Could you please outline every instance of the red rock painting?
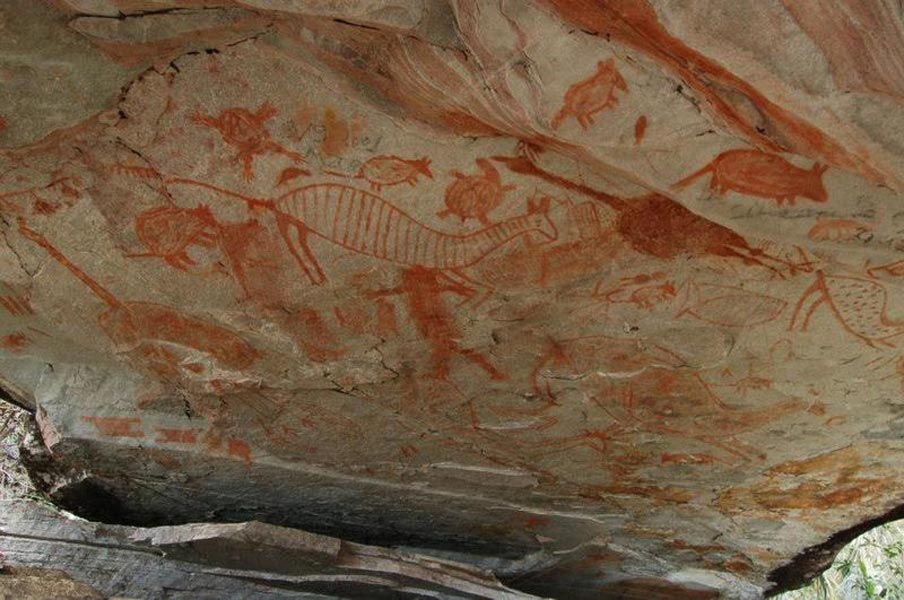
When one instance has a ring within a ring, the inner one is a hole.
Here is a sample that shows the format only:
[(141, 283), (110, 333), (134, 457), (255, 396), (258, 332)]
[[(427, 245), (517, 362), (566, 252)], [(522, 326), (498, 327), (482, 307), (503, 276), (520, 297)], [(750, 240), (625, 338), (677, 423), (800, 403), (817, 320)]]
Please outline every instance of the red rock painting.
[(628, 89), (625, 81), (617, 68), (612, 58), (597, 62), (597, 67), (594, 74), (570, 86), (565, 94), (562, 107), (552, 120), (551, 125), (554, 129), (558, 129), (566, 119), (572, 117), (576, 119), (582, 129), (587, 130), (593, 123), (593, 115), (618, 104), (617, 90), (627, 93)]
[[(839, 88), (836, 65), (857, 66), (859, 56), (830, 57), (810, 7), (803, 32), (783, 2), (697, 3), (638, 0), (552, 0), (442, 3), (381, 0), (390, 10), (363, 11), (337, 1), (295, 14), (250, 1), (205, 10), (143, 11), (124, 0), (122, 19), (102, 19), (91, 6), (56, 15), (53, 26), (107, 35), (105, 45), (144, 46), (145, 69), (50, 70), (65, 98), (74, 76), (102, 92), (56, 110), (50, 88), (6, 82), (36, 103), (13, 103), (0, 154), (0, 384), (15, 399), (39, 398), (46, 437), (58, 461), (97, 465), (91, 478), (130, 514), (180, 514), (178, 520), (283, 518), (288, 527), (323, 521), (328, 529), (386, 541), (484, 552), (498, 566), (498, 549), (526, 549), (542, 559), (496, 575), (513, 594), (562, 597), (628, 588), (690, 597), (779, 591), (769, 573), (862, 521), (865, 508), (895, 507), (904, 463), (894, 455), (902, 428), (904, 311), (896, 304), (904, 273), (904, 219), (898, 97), (887, 93), (895, 79), (893, 55), (894, 27), (839, 39), (837, 47), (875, 53), (862, 62), (871, 76)], [(197, 52), (169, 34), (209, 26), (226, 29), (231, 41)], [(838, 33), (842, 8), (853, 18), (876, 13), (849, 0), (815, 0)], [(845, 445), (858, 448), (860, 460), (807, 461)], [(57, 13), (65, 1), (14, 14), (16, 20)], [(42, 35), (37, 67), (58, 38)], [(229, 24), (254, 18), (253, 32)], [(795, 44), (771, 43), (791, 31)]]
[(412, 187), (416, 186), (418, 175), (433, 179), (433, 174), (430, 168), (430, 159), (426, 157), (415, 159), (408, 159), (393, 155), (379, 155), (369, 159), (362, 164), (354, 177), (367, 181), (373, 191), (379, 192), (384, 187), (407, 183)]
[(867, 242), (872, 235), (873, 226), (851, 219), (843, 219), (830, 218), (826, 219), (821, 219), (809, 230), (807, 235), (810, 240), (815, 241), (831, 241), (842, 242), (863, 239)]
[(481, 169), (482, 173), (478, 175), (467, 175), (458, 171), (451, 172), (455, 179), (446, 189), (445, 194), (446, 209), (438, 213), (439, 217), (457, 216), (462, 222), (470, 218), (476, 219), (484, 226), (491, 226), (487, 214), (500, 205), (508, 191), (515, 189), (515, 185), (503, 185), (498, 171), (489, 160), (481, 158), (476, 160), (477, 166)]
[(699, 320), (716, 325), (728, 327), (749, 327), (766, 324), (778, 318), (786, 307), (788, 303), (782, 299), (749, 291), (742, 288), (708, 283), (699, 283), (691, 281), (686, 284), (687, 298), (683, 307), (676, 313), (676, 317), (687, 315)]
[(138, 215), (135, 221), (136, 235), (149, 252), (142, 254), (134, 254), (130, 256), (154, 256), (162, 259), (171, 266), (183, 270), (195, 262), (188, 256), (187, 249), (191, 246), (209, 248), (216, 247), (218, 239), (218, 225), (208, 207), (203, 205), (196, 208), (187, 209), (165, 206), (149, 210)]
[(483, 370), (494, 380), (506, 380), (506, 375), (492, 364), (482, 353), (462, 346), (458, 341), (460, 335), (455, 326), (453, 314), (447, 309), (443, 298), (443, 294), (453, 294), (467, 299), (475, 295), (476, 291), (439, 270), (415, 266), (402, 269), (400, 285), (394, 288), (368, 291), (368, 297), (379, 298), (396, 295), (402, 295), (410, 317), (418, 332), (431, 348), (431, 356), (432, 376), (438, 379), (445, 379), (449, 377), (451, 360), (456, 357), (464, 358)]
[(596, 285), (593, 292), (593, 296), (610, 304), (631, 304), (642, 309), (650, 309), (656, 306), (673, 300), (677, 294), (675, 283), (663, 272), (655, 272), (648, 274), (644, 273), (631, 277), (622, 278), (616, 285), (610, 288), (606, 286), (601, 282)]
[(603, 337), (586, 337), (557, 343), (557, 354), (551, 355), (553, 362), (547, 362), (546, 377), (578, 377), (587, 370), (605, 369), (608, 373), (624, 373), (622, 377), (596, 379), (603, 385), (596, 389), (590, 388), (593, 400), (610, 419), (610, 424), (603, 437), (610, 440), (638, 430), (702, 442), (720, 453), (718, 461), (729, 464), (763, 458), (759, 451), (741, 444), (735, 436), (763, 426), (781, 415), (804, 410), (805, 404), (795, 399), (785, 400), (759, 409), (740, 409), (725, 403), (700, 374), (668, 366), (684, 360), (663, 349), (655, 349), (654, 353), (641, 353), (635, 340), (615, 340)]
[(293, 268), (293, 259), (282, 244), (282, 237), (257, 221), (253, 219), (238, 224), (222, 224), (218, 226), (218, 246), (227, 260), (229, 272), (244, 292), (243, 298), (257, 306), (284, 331), (289, 334), (294, 343), (314, 362), (326, 362), (340, 358), (346, 351), (318, 310), (304, 305), (291, 297), (286, 288), (286, 282), (291, 278), (297, 277), (298, 271)]
[(322, 183), (303, 186), (273, 199), (252, 198), (202, 182), (186, 179), (174, 179), (173, 182), (207, 188), (245, 203), (251, 208), (268, 210), (274, 214), (279, 232), (299, 267), (313, 284), (320, 285), (326, 281), (326, 275), (310, 248), (307, 240), (309, 235), (314, 235), (350, 251), (402, 265), (414, 265), (432, 269), (449, 270), (471, 266), (501, 246), (519, 237), (534, 234), (543, 242), (557, 240), (558, 230), (548, 215), (550, 199), (528, 200), (525, 214), (465, 235), (447, 234), (427, 226), (379, 196), (344, 184)]
[(704, 167), (674, 184), (675, 188), (685, 187), (701, 176), (710, 175), (709, 189), (721, 196), (731, 191), (773, 200), (780, 206), (786, 201), (793, 206), (797, 197), (817, 202), (827, 202), (828, 195), (822, 181), (822, 175), (827, 169), (825, 165), (815, 164), (808, 170), (799, 168), (777, 155), (759, 152), (758, 150), (726, 150)]
[(652, 193), (636, 198), (624, 199), (569, 180), (540, 168), (527, 157), (513, 157), (497, 156), (493, 159), (502, 162), (512, 171), (541, 179), (571, 192), (576, 192), (600, 202), (617, 212), (615, 228), (632, 249), (643, 254), (663, 259), (671, 259), (682, 256), (702, 257), (706, 256), (740, 260), (744, 264), (762, 267), (782, 277), (785, 272), (794, 273), (802, 266), (768, 254), (762, 250), (752, 247), (742, 236), (730, 229), (701, 217), (669, 198), (657, 193)]
[(548, 216), (549, 200), (528, 201), (527, 213), (466, 235), (453, 235), (440, 232), (423, 224), (380, 197), (349, 186), (338, 184), (315, 184), (294, 190), (272, 201), (271, 207), (282, 219), (284, 237), (304, 270), (314, 284), (324, 283), (325, 275), (306, 242), (307, 234), (313, 234), (351, 251), (390, 261), (397, 264), (444, 270), (463, 268), (477, 263), (492, 251), (515, 238), (535, 232), (547, 241), (556, 240), (558, 232)]
[(285, 185), (299, 177), (307, 176), (311, 175), (310, 171), (293, 167), (290, 167), (283, 170), (280, 174), (277, 180), (277, 185), (280, 186)]
[(196, 428), (161, 428), (155, 428), (157, 435), (155, 442), (160, 443), (184, 444), (191, 445), (196, 444), (198, 440), (198, 434), (203, 430)]
[[(517, 457), (533, 457), (532, 469), (539, 469), (546, 458), (568, 453), (572, 460), (597, 458), (590, 468), (606, 473), (609, 480), (628, 484), (641, 466), (680, 465), (692, 467), (733, 466), (766, 458), (761, 450), (743, 443), (737, 437), (756, 430), (785, 415), (803, 411), (807, 405), (794, 397), (757, 408), (743, 408), (726, 403), (705, 379), (707, 372), (697, 373), (681, 367), (686, 360), (661, 347), (650, 347), (636, 339), (591, 336), (551, 342), (536, 362), (530, 377), (534, 400), (522, 403), (475, 399), (471, 404), (472, 430), (493, 444), (486, 450), (503, 462), (509, 447)], [(662, 452), (630, 451), (637, 436), (652, 435), (659, 445), (688, 448), (684, 451), (667, 450)], [(583, 430), (572, 422), (576, 388), (589, 399), (589, 405), (581, 406)], [(578, 450), (587, 450), (589, 454), (573, 454)]]
[[(753, 85), (673, 35), (660, 21), (650, 0), (542, 0), (565, 20), (584, 31), (627, 46), (641, 52), (670, 70), (704, 100), (699, 105), (712, 113), (754, 146), (766, 152), (792, 152), (815, 157), (833, 165), (858, 171), (874, 181), (886, 182), (891, 176), (875, 165), (871, 155), (846, 146), (830, 133), (816, 127), (803, 116), (795, 114), (777, 103)], [(756, 111), (748, 111), (751, 106), (757, 107)], [(806, 10), (818, 15), (818, 10)], [(761, 127), (764, 120), (768, 127)]]
[(648, 120), (646, 116), (642, 115), (636, 120), (634, 130), (634, 146), (640, 145), (644, 138), (648, 125)]
[(20, 296), (12, 294), (13, 295), (0, 295), (0, 305), (10, 316), (19, 317), (28, 316), (34, 313), (27, 296)]
[(348, 148), (350, 134), (348, 124), (338, 115), (336, 110), (331, 107), (327, 107), (324, 111), (323, 123), (324, 131), (324, 136), (320, 146), (321, 153), (325, 156), (341, 156)]
[(169, 307), (147, 302), (121, 301), (73, 263), (43, 236), (27, 226), (24, 220), (19, 219), (19, 231), (24, 237), (41, 247), (55, 260), (67, 269), (109, 307), (98, 318), (98, 324), (118, 350), (156, 374), (165, 377), (178, 377), (187, 373), (196, 375), (208, 369), (200, 360), (212, 360), (217, 367), (240, 372), (258, 360), (259, 353), (254, 347), (236, 335), (222, 328), (197, 319), (184, 316)]
[(112, 417), (90, 416), (82, 416), (80, 420), (93, 424), (100, 435), (108, 437), (144, 438), (141, 419), (137, 417)]
[(814, 314), (819, 307), (825, 305), (838, 323), (846, 331), (872, 347), (895, 347), (892, 339), (904, 334), (904, 320), (897, 320), (889, 318), (886, 307), (888, 295), (884, 286), (879, 281), (855, 277), (826, 275), (821, 271), (817, 271), (815, 280), (804, 292), (795, 306), (789, 325), (789, 330), (793, 330), (799, 325), (802, 331), (806, 331)]
[(44, 215), (50, 215), (65, 207), (73, 206), (81, 196), (79, 189), (81, 183), (77, 178), (66, 176), (54, 177), (48, 184), (22, 189), (0, 192), (0, 208), (11, 213), (18, 215), (30, 213)]
[(731, 488), (717, 498), (716, 503), (721, 509), (731, 513), (747, 510), (757, 506), (773, 510), (814, 510), (819, 512), (810, 514), (817, 519), (820, 513), (837, 507), (870, 502), (885, 490), (896, 485), (896, 479), (885, 476), (863, 456), (871, 454), (868, 448), (847, 445), (839, 449), (808, 458), (783, 462), (768, 469), (758, 481), (751, 485)]
[(0, 336), (0, 348), (2, 348), (15, 353), (21, 352), (28, 346), (30, 342), (26, 334), (22, 332), (17, 332)]
[(264, 124), (280, 113), (270, 103), (263, 103), (255, 113), (245, 108), (230, 108), (222, 111), (216, 117), (198, 113), (192, 114), (192, 120), (199, 124), (215, 129), (220, 133), (223, 141), (237, 151), (237, 160), (242, 164), (244, 180), (251, 181), (254, 177), (254, 159), (256, 155), (271, 154), (280, 154), (286, 156), (295, 162), (304, 163), (304, 156), (294, 151), (290, 150), (275, 142)]
[(896, 278), (904, 276), (904, 260), (899, 260), (873, 267), (869, 267), (865, 270), (868, 276), (874, 278), (880, 278), (885, 277)]

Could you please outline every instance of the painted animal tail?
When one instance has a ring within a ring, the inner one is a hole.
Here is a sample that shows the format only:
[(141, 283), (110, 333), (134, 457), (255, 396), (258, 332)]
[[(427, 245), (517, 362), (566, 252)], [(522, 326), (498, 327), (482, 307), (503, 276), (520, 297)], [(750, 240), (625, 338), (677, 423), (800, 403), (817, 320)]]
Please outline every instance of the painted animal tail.
[(713, 166), (711, 163), (694, 172), (677, 182), (671, 185), (671, 189), (681, 189), (687, 186), (698, 178), (709, 172), (713, 171)]
[(566, 105), (557, 113), (551, 122), (551, 127), (554, 129), (558, 129), (559, 127), (570, 114)]
[(43, 248), (58, 262), (65, 267), (103, 301), (111, 307), (121, 307), (122, 303), (111, 293), (103, 287), (73, 263), (54, 246), (42, 235), (29, 228), (24, 219), (20, 217), (18, 221), (19, 232), (25, 237)]
[(416, 159), (412, 161), (412, 166), (419, 172), (431, 179), (433, 179), (433, 175), (430, 167), (431, 159), (425, 157), (420, 159)]
[(678, 286), (675, 292), (676, 296), (683, 291), (683, 296), (680, 306), (674, 316), (675, 320), (687, 314), (691, 313), (693, 309), (700, 300), (700, 291), (697, 286), (693, 281), (689, 280)]

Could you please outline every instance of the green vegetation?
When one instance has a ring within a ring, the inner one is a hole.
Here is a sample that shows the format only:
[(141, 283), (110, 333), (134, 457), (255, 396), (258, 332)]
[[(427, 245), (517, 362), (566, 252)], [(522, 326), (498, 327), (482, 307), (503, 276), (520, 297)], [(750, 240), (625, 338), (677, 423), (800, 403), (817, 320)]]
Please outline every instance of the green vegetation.
[(807, 587), (776, 596), (776, 600), (904, 600), (904, 520), (879, 526), (863, 534), (842, 549), (831, 567)]

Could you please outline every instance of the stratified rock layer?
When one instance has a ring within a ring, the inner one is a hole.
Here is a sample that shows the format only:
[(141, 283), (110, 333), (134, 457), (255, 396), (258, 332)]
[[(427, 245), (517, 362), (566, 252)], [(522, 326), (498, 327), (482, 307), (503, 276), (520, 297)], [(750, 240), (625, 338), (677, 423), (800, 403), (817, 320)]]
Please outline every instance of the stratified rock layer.
[[(653, 597), (755, 597), (813, 574), (841, 533), (902, 506), (903, 316), (904, 236), (899, 208), (904, 190), (904, 30), (900, 5), (892, 0), (793, 2), (649, 2), (645, 0), (319, 1), (14, 0), (0, 7), (0, 209), (0, 377), (7, 392), (33, 407), (61, 478), (48, 484), (57, 501), (91, 519), (136, 525), (255, 519), (372, 544), (415, 547), (489, 569), (512, 590), (560, 598), (595, 598), (627, 589)], [(808, 557), (799, 577), (788, 575), (797, 556)]]

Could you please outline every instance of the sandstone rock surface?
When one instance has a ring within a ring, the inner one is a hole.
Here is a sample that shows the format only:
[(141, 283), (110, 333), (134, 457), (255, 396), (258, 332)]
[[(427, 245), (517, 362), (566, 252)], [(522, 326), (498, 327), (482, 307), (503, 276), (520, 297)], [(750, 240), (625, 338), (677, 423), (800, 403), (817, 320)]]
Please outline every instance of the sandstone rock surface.
[(549, 597), (756, 598), (810, 578), (857, 527), (886, 518), (904, 504), (904, 353), (904, 212), (904, 25), (899, 1), (871, 1), (423, 0), (292, 1), (10, 0), (0, 9), (0, 386), (35, 412), (51, 456), (45, 483), (56, 502), (90, 520), (139, 527), (255, 520), (373, 546), (404, 548), (480, 568), (515, 594)]

